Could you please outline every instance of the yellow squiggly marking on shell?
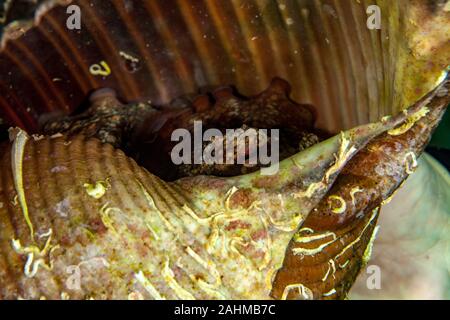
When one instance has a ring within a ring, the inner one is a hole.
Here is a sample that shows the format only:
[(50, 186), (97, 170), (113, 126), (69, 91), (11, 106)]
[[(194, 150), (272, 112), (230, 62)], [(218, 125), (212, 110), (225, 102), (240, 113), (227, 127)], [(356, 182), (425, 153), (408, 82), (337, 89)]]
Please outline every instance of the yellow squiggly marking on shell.
[(136, 275), (135, 273), (135, 278), (145, 289), (155, 300), (164, 300), (166, 299), (162, 296), (161, 295), (152, 284), (145, 276), (143, 272), (144, 271), (139, 271)]
[(159, 241), (160, 239), (160, 238), (158, 234), (154, 228), (147, 222), (145, 222), (145, 224), (147, 228), (151, 233), (155, 239), (155, 240)]
[(352, 201), (353, 206), (356, 206), (356, 203), (355, 194), (363, 192), (363, 188), (362, 190), (359, 186), (355, 186), (357, 187), (352, 188), (350, 192), (350, 194)]
[(30, 238), (34, 241), (34, 228), (30, 218), (23, 183), (23, 161), (25, 150), (26, 142), (30, 139), (28, 135), (24, 130), (18, 129), (10, 129), (10, 138), (13, 142), (11, 157), (11, 161), (14, 183), (17, 195), (17, 199), (21, 207), (23, 215), (30, 232)]
[(111, 70), (109, 66), (105, 61), (101, 61), (99, 64), (94, 64), (90, 66), (89, 71), (92, 75), (98, 75), (105, 76), (105, 77), (110, 75), (111, 74)]
[(186, 204), (184, 205), (183, 205), (182, 209), (197, 222), (202, 225), (209, 225), (210, 221), (221, 214), (222, 213), (217, 213), (207, 218), (201, 218), (195, 213), (193, 209), (192, 209)]
[[(417, 168), (418, 165), (415, 153), (411, 151), (406, 154), (404, 158), (405, 163), (406, 171), (407, 174), (411, 174), (413, 173), (415, 168)], [(409, 160), (410, 159), (412, 160)]]
[(108, 207), (110, 203), (106, 203), (101, 207), (100, 212), (100, 216), (103, 223), (106, 227), (117, 235), (118, 235), (118, 233), (116, 229), (114, 228), (112, 220), (109, 214), (112, 211), (122, 211), (118, 208), (114, 208)]
[(82, 185), (85, 189), (87, 194), (95, 199), (99, 199), (103, 197), (106, 193), (110, 186), (109, 183), (109, 179), (106, 179), (106, 181), (99, 181), (94, 184), (86, 183)]
[(322, 251), (324, 248), (333, 243), (337, 240), (335, 239), (328, 241), (315, 248), (293, 248), (292, 251), (294, 255), (307, 255), (309, 256), (314, 255)]
[(330, 259), (328, 262), (329, 265), (326, 273), (322, 279), (320, 280), (324, 283), (330, 274), (331, 273), (334, 278), (335, 271), (336, 273), (336, 268), (335, 263), (333, 259)]
[(341, 142), (338, 153), (334, 155), (335, 159), (334, 163), (326, 172), (324, 177), (321, 181), (315, 182), (310, 184), (305, 191), (300, 191), (293, 194), (294, 198), (310, 198), (318, 191), (326, 188), (328, 182), (331, 176), (340, 170), (341, 168), (352, 154), (358, 150), (355, 147), (350, 145), (350, 140), (346, 138), (345, 133), (341, 131)]
[(345, 133), (341, 131), (341, 144), (339, 150), (338, 155), (334, 155), (336, 160), (333, 166), (332, 165), (328, 171), (327, 171), (325, 175), (325, 180), (327, 184), (331, 175), (332, 175), (340, 170), (340, 169), (344, 164), (357, 150), (355, 147), (350, 145), (350, 140), (346, 138)]
[(281, 300), (286, 300), (291, 290), (298, 289), (299, 292), (302, 297), (306, 300), (312, 300), (313, 298), (313, 294), (311, 289), (300, 283), (296, 283), (298, 284), (291, 284), (286, 286), (284, 290), (282, 295)]
[(213, 296), (218, 299), (221, 300), (227, 300), (227, 297), (219, 291), (217, 290), (215, 286), (210, 284), (206, 282), (201, 279), (196, 279), (196, 277), (192, 275), (190, 277), (193, 282), (196, 282), (200, 289), (204, 291), (211, 296)]
[(367, 265), (371, 257), (373, 249), (373, 245), (380, 228), (380, 226), (376, 226), (374, 229), (374, 230), (367, 246), (363, 254), (362, 260), (363, 264), (363, 265)]
[(304, 198), (302, 197), (310, 198), (319, 190), (324, 189), (325, 187), (324, 183), (321, 181), (317, 182), (315, 182), (310, 184), (306, 190), (307, 191), (301, 191), (294, 194), (294, 197), (297, 198)]
[(298, 243), (308, 243), (314, 241), (323, 239), (332, 236), (334, 241), (337, 238), (335, 233), (331, 232), (326, 232), (315, 234), (310, 235), (308, 236), (304, 236), (300, 235), (302, 232), (307, 230), (309, 232), (313, 233), (315, 232), (311, 229), (307, 228), (302, 228), (298, 233), (294, 235), (294, 241)]
[(166, 261), (165, 261), (163, 269), (161, 273), (164, 279), (169, 286), (175, 293), (177, 297), (183, 300), (195, 300), (195, 297), (189, 292), (178, 284), (179, 283), (175, 280), (175, 276), (173, 272), (169, 267), (170, 261), (168, 257), (166, 257)]
[[(223, 300), (230, 299), (226, 296), (221, 292), (220, 292), (218, 288), (222, 283), (220, 274), (217, 270), (214, 264), (210, 261), (206, 261), (202, 258), (194, 251), (189, 247), (188, 247), (186, 251), (195, 260), (205, 269), (207, 269), (216, 279), (216, 284), (211, 284), (199, 278), (198, 275), (188, 274), (192, 282), (196, 283), (199, 288), (209, 295), (215, 297), (216, 299)], [(178, 266), (184, 270), (184, 266), (179, 263), (178, 262)]]
[(274, 220), (272, 216), (264, 210), (266, 213), (269, 220), (270, 225), (274, 228), (280, 231), (285, 232), (292, 232), (296, 230), (298, 226), (298, 225), (302, 218), (301, 214), (294, 215), (294, 216), (291, 221), (288, 222), (283, 224)]
[(120, 50), (119, 55), (122, 57), (127, 60), (132, 62), (137, 63), (139, 62), (139, 59), (123, 51), (121, 51)]
[(19, 203), (18, 199), (18, 195), (15, 195), (12, 201), (11, 200), (11, 204), (14, 206), (17, 206)]
[[(12, 239), (12, 246), (14, 251), (20, 255), (27, 255), (27, 260), (24, 267), (24, 273), (26, 277), (31, 278), (35, 277), (41, 266), (47, 270), (52, 270), (53, 268), (52, 254), (56, 249), (60, 248), (60, 245), (51, 245), (53, 230), (50, 228), (48, 232), (39, 237), (47, 237), (47, 239), (43, 249), (33, 245), (27, 247), (23, 247), (19, 239)], [(48, 255), (48, 263), (44, 260)]]
[(388, 131), (388, 134), (394, 136), (402, 135), (408, 131), (413, 127), (415, 123), (428, 114), (429, 110), (427, 107), (423, 107), (415, 113), (408, 117), (402, 125), (396, 128), (394, 128)]
[(366, 230), (372, 222), (376, 217), (379, 211), (379, 208), (375, 208), (372, 212), (372, 216), (371, 217), (357, 238), (345, 247), (335, 258), (336, 261), (349, 249), (352, 247), (361, 240), (362, 235), (364, 234)]
[(198, 263), (214, 277), (216, 282), (215, 287), (219, 287), (222, 283), (220, 274), (215, 264), (211, 261), (207, 261), (205, 260), (200, 256), (190, 247), (189, 246), (186, 250), (187, 253)]
[[(345, 200), (341, 197), (336, 195), (332, 195), (327, 199), (332, 200), (336, 200), (340, 202), (340, 206), (335, 208), (331, 208), (332, 212), (338, 214), (344, 213), (346, 209), (346, 204)], [(330, 200), (330, 204), (331, 206), (331, 202)]]
[(328, 297), (334, 295), (332, 294), (336, 294), (336, 289), (334, 288), (328, 292), (323, 294), (323, 297)]
[(314, 230), (310, 228), (306, 227), (304, 227), (300, 229), (298, 233), (305, 232), (314, 233)]
[(144, 186), (141, 182), (137, 180), (137, 182), (142, 192), (143, 192), (148, 204), (151, 208), (152, 210), (156, 211), (161, 220), (163, 221), (166, 226), (170, 231), (175, 232), (176, 228), (171, 224), (163, 214), (157, 207), (152, 197)]

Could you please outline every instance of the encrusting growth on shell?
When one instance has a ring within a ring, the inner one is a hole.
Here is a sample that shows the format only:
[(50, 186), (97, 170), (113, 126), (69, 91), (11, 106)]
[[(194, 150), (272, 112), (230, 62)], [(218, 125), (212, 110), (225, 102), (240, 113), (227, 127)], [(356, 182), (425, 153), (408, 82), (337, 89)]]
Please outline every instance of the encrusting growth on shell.
[[(404, 112), (403, 115), (414, 114), (413, 110), (421, 110), (427, 101), (428, 112), (403, 133), (398, 135), (390, 135), (389, 130), (373, 139), (348, 162), (323, 200), (309, 214), (289, 245), (283, 266), (274, 281), (273, 298), (280, 298), (284, 296), (283, 288), (288, 288), (293, 283), (300, 283), (310, 288), (315, 299), (344, 298), (359, 272), (368, 263), (377, 231), (376, 222), (381, 208), (393, 195), (417, 165), (416, 156), (421, 154), (445, 111), (450, 99), (449, 95), (440, 95), (436, 93), (450, 86), (450, 81), (443, 81), (436, 90), (426, 96), (414, 106)], [(330, 258), (337, 267), (334, 271), (332, 284), (321, 281), (330, 266)], [(339, 215), (335, 211), (335, 205), (331, 206), (327, 199), (332, 197), (346, 203), (339, 208)], [(396, 167), (395, 171), (388, 175), (377, 167)], [(297, 295), (290, 293), (287, 298), (296, 299)], [(292, 270), (296, 270), (296, 275), (292, 277)], [(409, 115), (405, 122), (410, 123)], [(395, 153), (391, 151), (395, 145)], [(391, 117), (389, 121), (396, 117)]]
[(23, 247), (19, 239), (14, 239), (10, 242), (15, 252), (20, 255), (26, 255), (27, 259), (24, 268), (24, 273), (26, 277), (31, 278), (35, 277), (41, 266), (50, 272), (53, 268), (53, 261), (52, 255), (54, 251), (60, 248), (60, 245), (52, 245), (52, 238), (53, 230), (49, 229), (47, 233), (40, 236), (40, 238), (47, 238), (45, 245), (42, 250), (34, 245)]
[(87, 183), (83, 184), (84, 189), (85, 188), (88, 195), (96, 199), (99, 199), (103, 197), (107, 190), (109, 186), (108, 185), (108, 181), (99, 181), (94, 184)]
[[(15, 266), (9, 276), (2, 279), (1, 297), (35, 299), (44, 296), (49, 299), (59, 299), (63, 293), (72, 299), (100, 298), (120, 298), (137, 297), (160, 299), (205, 299), (334, 298), (344, 296), (369, 253), (368, 244), (372, 238), (381, 200), (387, 198), (407, 175), (404, 159), (409, 152), (420, 153), (444, 109), (445, 98), (434, 98), (429, 107), (431, 111), (403, 135), (393, 136), (386, 132), (406, 120), (408, 112), (385, 121), (357, 127), (319, 143), (280, 162), (278, 172), (269, 177), (255, 172), (246, 175), (226, 178), (207, 176), (188, 177), (174, 182), (166, 182), (148, 172), (112, 145), (79, 135), (27, 140), (19, 154), (22, 160), (23, 196), (26, 201), (30, 220), (36, 230), (51, 230), (45, 242), (38, 237), (32, 247), (23, 247), (22, 242), (29, 237), (26, 218), (20, 207), (8, 205), (0, 209), (1, 239), (14, 239), (14, 246), (8, 245), (13, 254), (8, 256), (8, 265)], [(7, 188), (0, 192), (0, 200), (3, 204), (16, 192), (11, 157), (14, 147), (8, 146), (0, 160), (0, 183)], [(67, 266), (84, 266), (79, 290), (73, 290), (65, 284), (68, 279)], [(62, 217), (54, 210), (47, 210), (45, 217), (41, 212), (43, 204), (59, 203), (68, 198), (71, 205), (71, 213)], [(401, 170), (389, 179), (377, 174), (376, 164), (398, 163)], [(394, 158), (386, 158), (380, 150), (393, 141), (400, 143), (403, 149)], [(303, 194), (311, 187), (306, 181), (320, 181), (324, 186), (307, 197), (299, 198), (294, 195)], [(48, 284), (51, 289), (27, 291), (18, 283), (33, 286), (35, 281)], [(298, 274), (311, 259), (324, 265)], [(331, 207), (327, 200), (335, 196), (347, 206)], [(48, 187), (45, 193), (36, 190), (36, 181), (46, 181)], [(81, 264), (92, 258), (107, 260), (107, 264)], [(45, 151), (50, 149), (54, 155), (50, 162)], [(56, 166), (64, 166), (70, 170), (51, 170)], [(21, 258), (26, 254), (34, 254), (26, 262)], [(331, 261), (327, 252), (334, 250)], [(312, 274), (316, 277), (316, 283), (308, 276)], [(379, 179), (376, 185), (371, 179)]]

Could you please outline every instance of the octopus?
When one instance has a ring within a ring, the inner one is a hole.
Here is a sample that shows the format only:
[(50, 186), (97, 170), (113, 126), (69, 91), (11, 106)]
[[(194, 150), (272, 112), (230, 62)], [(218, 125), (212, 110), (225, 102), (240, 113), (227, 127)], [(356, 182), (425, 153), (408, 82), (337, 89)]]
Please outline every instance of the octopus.
[[(225, 129), (239, 129), (246, 130), (253, 129), (257, 132), (261, 129), (280, 129), (279, 148), (280, 158), (284, 159), (323, 140), (332, 135), (314, 127), (316, 115), (312, 105), (298, 104), (288, 98), (291, 88), (286, 81), (275, 77), (268, 89), (255, 97), (245, 98), (230, 87), (213, 88), (211, 92), (177, 98), (168, 106), (153, 106), (147, 103), (125, 105), (120, 102), (113, 89), (101, 89), (93, 93), (90, 98), (90, 106), (87, 111), (80, 114), (61, 118), (56, 115), (44, 115), (41, 119), (43, 133), (49, 135), (64, 133), (69, 135), (82, 134), (88, 137), (95, 137), (104, 143), (109, 143), (125, 152), (150, 171), (167, 180), (174, 180), (182, 177), (206, 174), (225, 177), (253, 172), (259, 169), (260, 165), (249, 166), (233, 164), (229, 165), (185, 164), (178, 166), (173, 165), (169, 155), (175, 144), (171, 139), (172, 132), (179, 128), (186, 128), (193, 137), (195, 120), (201, 122), (204, 130), (213, 128), (220, 130), (225, 134)], [(225, 136), (225, 140), (221, 142), (225, 145), (233, 139)], [(211, 141), (203, 143), (203, 151)], [(233, 150), (233, 155), (235, 159), (237, 150)], [(152, 156), (158, 152), (157, 160)], [(270, 138), (263, 143), (270, 144)]]

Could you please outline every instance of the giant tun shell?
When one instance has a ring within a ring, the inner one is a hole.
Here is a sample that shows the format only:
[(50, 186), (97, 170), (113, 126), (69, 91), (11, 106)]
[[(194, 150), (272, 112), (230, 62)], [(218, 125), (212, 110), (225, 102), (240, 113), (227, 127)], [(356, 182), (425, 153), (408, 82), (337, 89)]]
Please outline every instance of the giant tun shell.
[[(0, 119), (10, 125), (20, 126), (30, 132), (37, 132), (39, 115), (53, 111), (71, 112), (81, 105), (88, 93), (101, 87), (115, 88), (123, 101), (151, 100), (154, 104), (167, 104), (172, 99), (203, 87), (233, 84), (246, 95), (253, 95), (267, 87), (271, 78), (278, 76), (286, 79), (293, 85), (293, 100), (313, 104), (319, 108), (319, 126), (334, 132), (377, 120), (388, 114), (394, 114), (419, 100), (442, 80), (449, 63), (449, 44), (447, 40), (450, 13), (425, 1), (374, 1), (383, 11), (380, 30), (368, 30), (366, 9), (372, 1), (288, 1), (282, 4), (274, 1), (197, 1), (191, 4), (184, 1), (81, 1), (50, 1), (38, 10), (35, 20), (11, 24), (4, 33), (0, 51)], [(104, 298), (143, 297), (192, 298), (186, 292), (178, 289), (157, 294), (148, 283), (149, 274), (142, 271), (152, 245), (135, 239), (151, 239), (152, 232), (140, 218), (157, 215), (162, 206), (167, 212), (184, 207), (183, 193), (144, 171), (122, 153), (96, 141), (79, 138), (67, 141), (63, 138), (32, 139), (25, 149), (23, 181), (36, 229), (34, 234), (24, 222), (23, 202), (17, 189), (16, 162), (11, 163), (13, 149), (2, 155), (1, 198), (2, 225), (0, 273), (5, 298)], [(258, 273), (252, 275), (257, 281), (248, 286), (246, 295), (237, 284), (241, 278), (231, 279), (226, 288), (221, 287), (214, 269), (204, 268), (209, 262), (191, 268), (184, 276), (184, 284), (202, 283), (195, 297), (269, 298), (270, 290)], [(163, 278), (151, 280), (169, 282), (181, 272), (174, 264), (173, 255), (187, 255), (199, 263), (195, 242), (188, 251), (172, 251), (170, 259), (161, 259)], [(95, 271), (96, 277), (88, 277), (81, 291), (66, 292), (67, 266)], [(300, 281), (319, 282), (319, 273), (329, 267), (329, 260), (314, 261), (318, 267), (308, 274), (308, 266), (291, 264), (288, 255), (287, 271), (296, 266)], [(82, 11), (82, 28), (78, 31), (66, 29), (66, 6), (70, 3), (79, 5)], [(305, 295), (313, 298), (343, 297), (349, 288), (346, 281), (335, 293), (319, 286)], [(270, 294), (277, 298), (301, 298), (307, 291), (297, 283), (298, 295), (281, 290), (286, 285), (281, 272), (277, 279), (281, 284)], [(223, 210), (229, 184), (217, 180), (211, 189), (222, 196), (215, 198)], [(365, 233), (363, 244), (356, 251), (358, 265), (351, 268), (351, 279), (359, 272), (361, 259), (370, 237)], [(105, 198), (96, 199), (86, 193), (86, 185), (98, 191), (97, 185), (110, 191)], [(112, 73), (101, 76), (93, 74), (91, 66), (106, 62)], [(81, 209), (65, 221), (64, 212), (70, 204)], [(112, 238), (115, 228), (123, 228), (130, 239)], [(319, 207), (326, 189), (306, 208)], [(123, 224), (112, 224), (108, 214), (123, 220)], [(373, 234), (374, 220), (369, 220), (368, 233)], [(151, 189), (148, 193), (154, 202), (149, 201), (143, 186)], [(107, 255), (98, 254), (98, 248), (107, 249)], [(287, 245), (290, 237), (284, 236), (281, 243)], [(364, 148), (371, 136), (357, 147)], [(153, 214), (144, 215), (150, 205)], [(127, 210), (127, 218), (117, 212)], [(285, 253), (277, 250), (278, 260)], [(201, 196), (196, 194), (192, 201), (200, 200)], [(115, 272), (104, 271), (112, 265)], [(130, 57), (140, 62), (130, 64)], [(266, 280), (270, 285), (273, 273)], [(360, 224), (353, 229), (361, 232)], [(101, 241), (89, 246), (92, 240)], [(298, 221), (305, 219), (309, 210)]]

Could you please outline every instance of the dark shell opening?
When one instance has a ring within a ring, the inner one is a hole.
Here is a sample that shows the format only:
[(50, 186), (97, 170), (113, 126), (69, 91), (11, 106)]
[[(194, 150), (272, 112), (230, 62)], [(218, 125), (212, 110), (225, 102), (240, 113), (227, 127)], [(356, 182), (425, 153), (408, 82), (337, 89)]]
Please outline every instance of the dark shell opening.
[[(233, 176), (254, 172), (265, 165), (259, 161), (251, 162), (250, 157), (259, 153), (261, 146), (268, 150), (267, 155), (271, 156), (270, 152), (277, 152), (277, 162), (287, 158), (331, 136), (326, 131), (315, 128), (316, 112), (313, 106), (296, 103), (289, 98), (291, 87), (285, 80), (274, 78), (270, 86), (258, 96), (244, 97), (235, 87), (202, 88), (197, 94), (185, 95), (175, 99), (167, 106), (154, 106), (146, 102), (130, 104), (121, 104), (114, 90), (106, 88), (93, 92), (85, 104), (71, 116), (62, 116), (57, 113), (43, 115), (40, 119), (41, 133), (51, 135), (59, 133), (71, 135), (80, 134), (100, 139), (103, 143), (109, 143), (123, 150), (141, 165), (165, 180), (175, 180), (183, 177), (196, 175)], [(189, 147), (182, 152), (190, 152), (191, 163), (175, 164), (171, 157), (171, 152), (182, 139), (175, 140), (172, 136), (176, 129), (186, 129), (189, 134)], [(196, 142), (192, 137), (201, 133), (201, 154), (207, 147), (222, 149), (221, 162), (211, 164), (194, 164)], [(219, 130), (223, 135), (204, 140), (202, 135), (209, 129)], [(237, 164), (238, 153), (245, 153), (245, 163)], [(255, 134), (256, 142), (251, 144), (251, 133)], [(277, 130), (276, 137), (271, 135), (273, 129)], [(238, 150), (241, 136), (241, 146), (246, 150)], [(227, 164), (227, 157), (232, 157), (233, 161)], [(232, 150), (226, 147), (234, 143)], [(271, 142), (276, 144), (272, 151)], [(201, 129), (195, 126), (201, 122)], [(229, 130), (235, 130), (230, 136)], [(250, 133), (248, 137), (242, 136)]]

